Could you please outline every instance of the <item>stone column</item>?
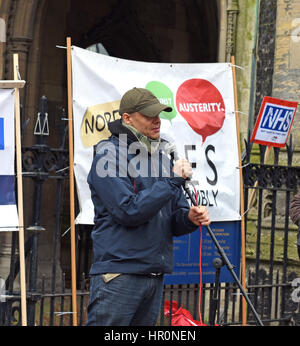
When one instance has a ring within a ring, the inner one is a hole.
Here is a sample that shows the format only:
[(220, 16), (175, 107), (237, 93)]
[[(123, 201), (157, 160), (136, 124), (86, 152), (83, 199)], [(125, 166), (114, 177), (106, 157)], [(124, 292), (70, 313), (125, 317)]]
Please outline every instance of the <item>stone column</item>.
[[(299, 102), (300, 96), (300, 0), (286, 0), (284, 1), (278, 1), (278, 13), (276, 27), (276, 45), (273, 82), (273, 94), (272, 96), (287, 100)], [(296, 146), (297, 155), (294, 156), (294, 165), (300, 165), (300, 140), (299, 131), (300, 129), (299, 106), (292, 127), (293, 141)]]
[(230, 0), (228, 1), (227, 12), (227, 28), (226, 49), (226, 61), (229, 62), (231, 61), (231, 56), (235, 55), (236, 41), (236, 33), (237, 17), (239, 10), (238, 0)]
[[(35, 125), (39, 102), (40, 56), (41, 35), (43, 34), (43, 20), (49, 1), (45, 0), (28, 0), (24, 1), (10, 0), (0, 0), (0, 18), (4, 19), (6, 23), (6, 42), (1, 44), (0, 54), (3, 53), (0, 65), (3, 69), (0, 78), (3, 79), (13, 79), (13, 54), (19, 54), (20, 77), (26, 81), (26, 86), (20, 93), (24, 112), (22, 121), (26, 121), (30, 116), (30, 121), (22, 139), (22, 146), (32, 146), (35, 142), (35, 137), (33, 131)], [(47, 278), (51, 276), (52, 252), (52, 239), (55, 226), (53, 221), (50, 228), (48, 224), (42, 236), (41, 265), (41, 275), (46, 274)], [(3, 233), (0, 232), (0, 277), (6, 279), (9, 273), (11, 256), (11, 232)], [(24, 221), (25, 227), (31, 225), (32, 219), (33, 191), (33, 183), (29, 178), (23, 178), (24, 190)], [(60, 266), (58, 262), (57, 267), (58, 276), (60, 277)], [(25, 241), (29, 235), (28, 230), (25, 230)], [(15, 283), (15, 289), (18, 285), (18, 278)], [(57, 249), (57, 258), (59, 258), (59, 249)], [(42, 226), (45, 220), (43, 218)], [(28, 104), (30, 108), (28, 112)]]

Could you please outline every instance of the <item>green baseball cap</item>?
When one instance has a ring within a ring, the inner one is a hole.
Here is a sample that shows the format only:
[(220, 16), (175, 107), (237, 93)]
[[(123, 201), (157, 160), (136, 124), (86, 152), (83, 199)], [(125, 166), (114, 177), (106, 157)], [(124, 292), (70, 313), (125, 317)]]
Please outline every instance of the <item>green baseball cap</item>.
[(142, 88), (137, 88), (135, 87), (124, 94), (121, 100), (120, 105), (119, 112), (121, 116), (125, 113), (132, 114), (130, 113), (139, 112), (148, 117), (154, 117), (158, 115), (163, 111), (168, 112), (172, 112), (172, 108), (161, 103), (159, 101), (153, 93), (146, 89)]

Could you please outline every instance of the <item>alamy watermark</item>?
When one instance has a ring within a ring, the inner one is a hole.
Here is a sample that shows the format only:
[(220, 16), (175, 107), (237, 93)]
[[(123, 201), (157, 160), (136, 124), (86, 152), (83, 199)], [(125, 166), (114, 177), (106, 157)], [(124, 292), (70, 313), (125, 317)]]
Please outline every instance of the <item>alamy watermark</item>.
[(2, 18), (0, 18), (0, 42), (4, 43), (5, 41), (6, 43), (6, 24), (4, 19)]
[(6, 300), (6, 292), (5, 281), (1, 276), (0, 279), (0, 303), (4, 303)]
[(292, 284), (291, 282), (292, 287), (296, 287), (292, 292), (291, 297), (292, 301), (296, 303), (300, 303), (300, 278), (295, 278), (292, 282)]
[(293, 28), (291, 32), (291, 40), (294, 42), (300, 42), (300, 18), (295, 18), (292, 22), (292, 26)]
[[(119, 142), (117, 146), (113, 143), (109, 141), (102, 141), (97, 147), (96, 154), (100, 156), (96, 165), (96, 171), (98, 176), (102, 178), (107, 177), (117, 177), (124, 178), (129, 176), (133, 178), (142, 177), (174, 177), (170, 160), (170, 149), (172, 146), (167, 142), (163, 141), (159, 143), (157, 142), (152, 142), (148, 149), (142, 142), (133, 142), (128, 145), (126, 133), (119, 136)], [(151, 156), (149, 158), (149, 151), (151, 152)]]

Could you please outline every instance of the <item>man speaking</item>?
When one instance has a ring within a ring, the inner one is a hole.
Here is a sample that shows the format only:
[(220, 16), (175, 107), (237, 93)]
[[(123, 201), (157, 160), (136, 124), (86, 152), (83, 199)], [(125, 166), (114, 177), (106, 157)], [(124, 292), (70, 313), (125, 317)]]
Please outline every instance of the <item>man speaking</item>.
[(174, 165), (167, 159), (163, 149), (164, 142), (160, 137), (160, 129), (161, 121), (159, 115), (162, 111), (171, 112), (172, 108), (162, 104), (150, 91), (142, 88), (133, 88), (125, 93), (122, 98), (119, 111), (122, 118), (109, 124), (109, 129), (112, 135), (109, 139), (98, 143), (95, 157), (88, 178), (95, 214), (94, 221), (95, 225), (92, 232), (94, 259), (90, 272), (90, 296), (87, 325), (94, 326), (152, 326), (156, 324), (161, 305), (165, 273), (173, 273), (173, 237), (193, 232), (201, 224), (205, 226), (210, 224), (208, 212), (204, 206), (190, 207), (185, 197), (181, 187), (192, 174), (191, 165), (184, 159), (177, 160)]

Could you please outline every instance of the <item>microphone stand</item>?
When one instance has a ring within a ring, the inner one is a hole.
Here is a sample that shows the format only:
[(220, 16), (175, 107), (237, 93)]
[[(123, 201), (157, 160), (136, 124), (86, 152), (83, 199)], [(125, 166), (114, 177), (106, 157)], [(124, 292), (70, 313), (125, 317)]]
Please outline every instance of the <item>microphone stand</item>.
[[(210, 227), (211, 226), (205, 226), (217, 249), (219, 253), (222, 263), (219, 268), (217, 266), (216, 268), (218, 271), (218, 279), (219, 277), (219, 272), (222, 266), (222, 265), (226, 265), (227, 268), (230, 272), (238, 286), (247, 303), (252, 311), (257, 321), (260, 326), (263, 326), (263, 324), (253, 305), (243, 287), (234, 270), (234, 267), (230, 262), (225, 252), (221, 246), (220, 245), (218, 241)], [(184, 183), (183, 188), (189, 197), (193, 205), (196, 207), (197, 203), (191, 192), (188, 187)], [(213, 313), (211, 319), (215, 320), (215, 313)], [(214, 308), (216, 309), (216, 304), (214, 304)], [(214, 321), (210, 321), (210, 322), (214, 323)]]

